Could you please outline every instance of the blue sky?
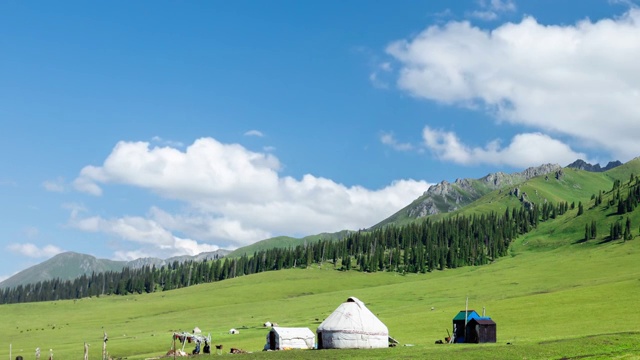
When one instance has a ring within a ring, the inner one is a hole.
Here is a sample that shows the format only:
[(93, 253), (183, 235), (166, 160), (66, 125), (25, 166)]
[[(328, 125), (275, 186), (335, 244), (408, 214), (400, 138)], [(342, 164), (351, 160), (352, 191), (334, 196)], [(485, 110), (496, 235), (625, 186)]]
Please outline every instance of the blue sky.
[(440, 180), (482, 176), (493, 171), (513, 172), (544, 163), (568, 164), (578, 158), (605, 165), (610, 160), (628, 161), (640, 154), (640, 61), (640, 11), (633, 1), (484, 0), (444, 1), (275, 1), (259, 1), (19, 2), (0, 2), (0, 243), (0, 280), (65, 250), (113, 259), (190, 254), (222, 248), (231, 249), (277, 235), (297, 236), (368, 227), (396, 212)]

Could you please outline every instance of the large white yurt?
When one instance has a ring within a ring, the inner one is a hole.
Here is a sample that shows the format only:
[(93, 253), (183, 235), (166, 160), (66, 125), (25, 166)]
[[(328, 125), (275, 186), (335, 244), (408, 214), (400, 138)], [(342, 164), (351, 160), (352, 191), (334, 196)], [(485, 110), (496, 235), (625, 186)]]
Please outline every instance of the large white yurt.
[(318, 349), (372, 348), (385, 348), (389, 346), (389, 335), (388, 328), (365, 306), (363, 302), (354, 297), (350, 297), (343, 303), (328, 317), (321, 323), (317, 329), (317, 345)]

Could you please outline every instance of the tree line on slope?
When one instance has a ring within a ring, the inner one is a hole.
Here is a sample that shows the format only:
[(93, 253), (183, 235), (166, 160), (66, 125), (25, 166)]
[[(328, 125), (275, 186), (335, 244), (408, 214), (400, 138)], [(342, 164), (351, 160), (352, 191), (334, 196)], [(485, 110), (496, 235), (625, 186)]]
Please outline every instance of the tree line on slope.
[(126, 268), (121, 271), (112, 271), (82, 276), (73, 280), (54, 279), (0, 290), (0, 304), (70, 299), (106, 295), (119, 295), (147, 293), (170, 290), (268, 271), (295, 268), (305, 268), (315, 264), (332, 266), (336, 269), (345, 271), (354, 270), (367, 272), (390, 271), (405, 273), (421, 273), (465, 266), (483, 265), (507, 254), (509, 245), (512, 240), (536, 227), (538, 223), (566, 213), (569, 208), (568, 203), (562, 202), (556, 205), (550, 203), (510, 209), (501, 214), (495, 213), (465, 216), (461, 215), (437, 221), (426, 220), (402, 226), (391, 225), (371, 231), (360, 231), (352, 233), (342, 240), (324, 240), (302, 244), (292, 248), (276, 248), (258, 251), (251, 256), (244, 255), (236, 258), (222, 258), (211, 261), (174, 262), (163, 267), (147, 266), (137, 269)]

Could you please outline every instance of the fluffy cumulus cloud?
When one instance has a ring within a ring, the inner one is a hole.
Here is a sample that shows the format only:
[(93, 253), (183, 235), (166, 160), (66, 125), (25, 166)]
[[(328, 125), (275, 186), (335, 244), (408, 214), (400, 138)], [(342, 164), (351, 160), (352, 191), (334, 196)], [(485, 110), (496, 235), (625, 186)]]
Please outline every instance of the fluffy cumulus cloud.
[(468, 22), (450, 22), (442, 26), (431, 26), (413, 38), (394, 42), (386, 49), (400, 64), (398, 86), (412, 95), (446, 104), (482, 109), (492, 114), (499, 120), (529, 127), (547, 133), (560, 134), (583, 146), (606, 151), (624, 161), (640, 154), (640, 142), (635, 138), (640, 132), (638, 104), (640, 104), (640, 34), (640, 9), (632, 8), (620, 17), (595, 21), (585, 20), (569, 25), (546, 25), (538, 23), (535, 18), (527, 16), (518, 23), (506, 23), (492, 30), (486, 30), (473, 26)]
[(14, 243), (8, 245), (7, 248), (9, 251), (20, 255), (29, 257), (34, 258), (46, 258), (51, 257), (64, 251), (57, 246), (51, 245), (47, 245), (40, 247), (32, 243)]
[[(171, 213), (158, 207), (151, 207), (148, 213), (141, 216), (108, 219), (89, 215), (72, 207), (71, 225), (85, 231), (106, 233), (123, 240), (162, 250), (172, 249), (180, 253), (210, 251), (220, 245), (226, 248), (241, 246), (276, 235), (304, 235), (322, 232), (364, 228), (392, 214), (424, 192), (431, 184), (413, 180), (399, 180), (381, 189), (372, 190), (357, 186), (348, 187), (328, 179), (307, 174), (300, 179), (279, 175), (281, 164), (273, 154), (253, 152), (237, 144), (223, 144), (212, 138), (203, 138), (197, 140), (183, 151), (169, 147), (152, 147), (146, 142), (119, 142), (101, 166), (86, 166), (73, 183), (79, 191), (106, 196), (103, 188), (109, 184), (121, 184), (149, 190), (163, 198), (176, 200), (186, 205), (180, 213)], [(136, 255), (135, 251), (121, 254), (122, 258)]]
[(455, 133), (432, 129), (426, 126), (423, 131), (424, 145), (435, 154), (438, 158), (464, 165), (477, 164), (506, 165), (516, 167), (536, 166), (545, 163), (552, 162), (566, 165), (578, 158), (587, 159), (585, 154), (575, 152), (562, 142), (541, 133), (527, 133), (515, 135), (507, 147), (501, 147), (499, 141), (492, 141), (483, 148), (477, 147), (470, 147), (462, 143)]
[(200, 242), (190, 239), (186, 239), (175, 236), (167, 229), (154, 220), (143, 217), (128, 216), (115, 219), (107, 219), (97, 216), (81, 218), (76, 216), (71, 218), (69, 225), (78, 229), (89, 232), (99, 232), (111, 235), (121, 240), (143, 246), (143, 250), (117, 251), (115, 258), (121, 260), (130, 260), (142, 257), (166, 257), (185, 254), (194, 255), (204, 252), (217, 251), (218, 246)]

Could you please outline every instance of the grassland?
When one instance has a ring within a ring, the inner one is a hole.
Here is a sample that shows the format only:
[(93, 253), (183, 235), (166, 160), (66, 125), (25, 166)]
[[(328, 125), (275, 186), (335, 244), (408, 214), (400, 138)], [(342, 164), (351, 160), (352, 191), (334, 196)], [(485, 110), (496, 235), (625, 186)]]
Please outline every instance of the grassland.
[[(144, 359), (164, 354), (171, 346), (171, 331), (189, 330), (196, 326), (211, 334), (214, 343), (256, 352), (247, 358), (476, 358), (514, 359), (583, 358), (640, 358), (640, 313), (636, 311), (640, 290), (640, 238), (628, 242), (590, 243), (574, 243), (570, 238), (567, 243), (550, 250), (525, 251), (527, 239), (522, 237), (515, 246), (519, 251), (488, 266), (463, 268), (420, 275), (400, 275), (392, 273), (339, 272), (329, 266), (264, 273), (162, 293), (120, 297), (106, 297), (68, 301), (7, 305), (0, 306), (0, 358), (8, 358), (9, 343), (14, 355), (33, 356), (34, 348), (53, 349), (57, 359), (81, 359), (84, 341), (91, 344), (90, 359), (99, 359), (103, 329), (109, 334), (108, 351), (112, 356), (133, 359)], [(267, 320), (277, 322), (282, 326), (304, 326), (313, 329), (348, 296), (358, 296), (389, 328), (391, 334), (402, 343), (394, 349), (338, 352), (329, 350), (274, 353), (260, 353), (267, 331), (260, 325)], [(479, 311), (484, 307), (498, 325), (498, 343), (485, 345), (435, 345), (434, 341), (444, 337), (454, 315), (463, 308), (467, 296), (471, 307)], [(228, 335), (229, 328), (240, 329), (239, 335)]]

